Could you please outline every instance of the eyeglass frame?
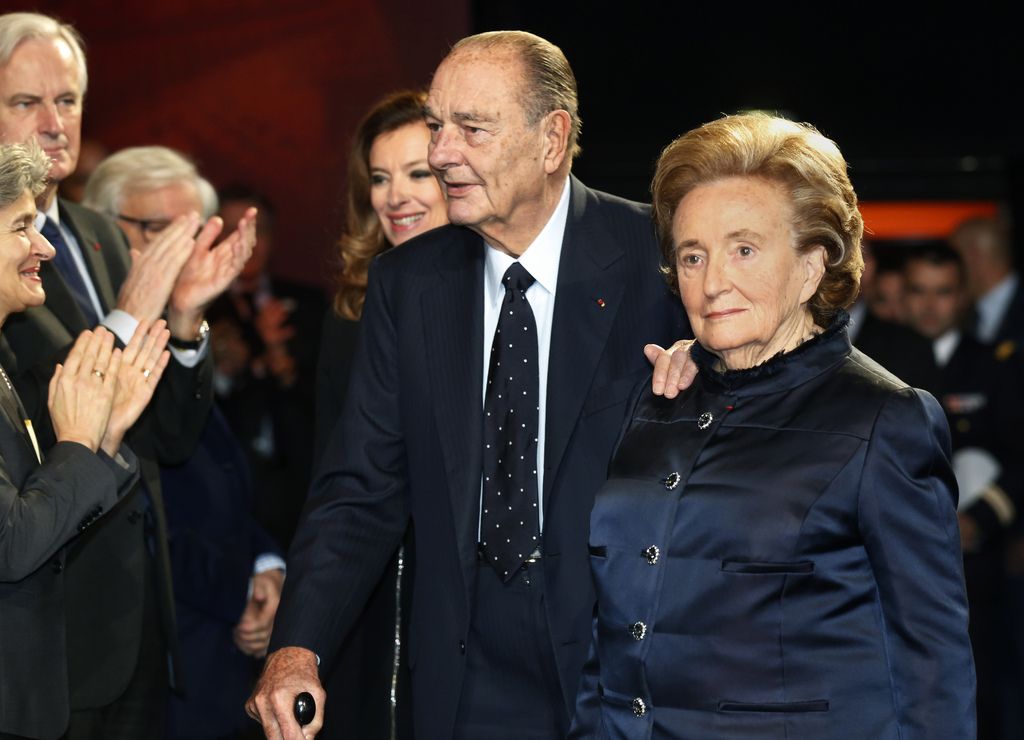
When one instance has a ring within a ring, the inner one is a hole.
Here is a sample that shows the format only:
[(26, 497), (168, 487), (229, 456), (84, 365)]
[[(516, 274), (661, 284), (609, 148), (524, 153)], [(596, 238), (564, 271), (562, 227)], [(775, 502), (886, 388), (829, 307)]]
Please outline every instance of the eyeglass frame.
[(173, 220), (165, 219), (141, 219), (132, 217), (122, 214), (115, 214), (115, 218), (122, 220), (139, 228), (146, 243), (148, 243), (171, 224)]

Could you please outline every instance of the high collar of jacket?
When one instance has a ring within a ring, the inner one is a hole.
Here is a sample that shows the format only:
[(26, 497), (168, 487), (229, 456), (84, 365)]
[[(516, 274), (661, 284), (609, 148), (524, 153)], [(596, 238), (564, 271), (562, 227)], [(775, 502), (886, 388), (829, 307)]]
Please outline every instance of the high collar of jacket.
[(851, 352), (851, 344), (847, 331), (849, 315), (841, 309), (824, 332), (804, 342), (790, 352), (781, 352), (763, 363), (748, 369), (719, 371), (714, 368), (719, 359), (697, 342), (692, 347), (691, 354), (700, 371), (699, 377), (708, 390), (714, 392), (727, 392), (743, 396), (760, 395), (788, 390), (802, 384), (833, 367)]

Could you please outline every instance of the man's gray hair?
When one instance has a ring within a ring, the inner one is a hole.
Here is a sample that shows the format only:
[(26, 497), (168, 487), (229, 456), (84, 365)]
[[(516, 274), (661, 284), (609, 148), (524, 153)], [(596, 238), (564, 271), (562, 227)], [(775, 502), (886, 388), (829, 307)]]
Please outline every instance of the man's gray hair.
[(533, 125), (550, 112), (564, 109), (569, 115), (571, 122), (568, 140), (568, 151), (571, 157), (577, 157), (581, 151), (579, 141), (582, 125), (578, 107), (577, 83), (569, 62), (560, 48), (548, 41), (534, 34), (522, 31), (492, 31), (463, 38), (452, 47), (449, 57), (461, 51), (476, 49), (506, 48), (518, 56), (524, 67), (524, 78), (522, 82), (522, 103), (527, 115), (528, 122)]
[(58, 39), (67, 43), (78, 68), (79, 93), (84, 97), (88, 81), (87, 68), (83, 42), (77, 31), (71, 26), (48, 16), (36, 13), (22, 12), (0, 14), (0, 68), (9, 62), (17, 47), (25, 41), (37, 39)]
[(37, 143), (33, 140), (25, 144), (0, 144), (0, 208), (5, 208), (18, 200), (27, 190), (34, 197), (39, 195), (46, 187), (48, 173), (52, 163)]
[(128, 147), (109, 156), (100, 163), (91, 175), (85, 186), (83, 205), (115, 217), (119, 214), (124, 196), (128, 191), (150, 191), (181, 182), (192, 184), (198, 193), (202, 206), (204, 218), (210, 218), (218, 211), (218, 201), (216, 192), (212, 185), (198, 173), (195, 164), (181, 153), (164, 146)]

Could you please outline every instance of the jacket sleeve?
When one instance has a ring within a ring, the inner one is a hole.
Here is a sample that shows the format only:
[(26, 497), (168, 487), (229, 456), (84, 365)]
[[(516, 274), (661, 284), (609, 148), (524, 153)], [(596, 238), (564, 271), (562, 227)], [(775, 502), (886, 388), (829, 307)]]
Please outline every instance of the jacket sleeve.
[(162, 465), (174, 465), (183, 463), (192, 455), (199, 443), (212, 403), (212, 377), (213, 361), (208, 351), (195, 367), (187, 367), (172, 358), (169, 363), (159, 387), (145, 412), (135, 426), (146, 425), (155, 456)]
[(0, 581), (18, 581), (35, 571), (69, 541), (117, 502), (119, 487), (123, 493), (137, 479), (138, 471), (133, 458), (128, 463), (130, 468), (116, 474), (110, 465), (121, 466), (109, 458), (105, 461), (82, 445), (72, 442), (61, 442), (48, 451), (45, 461), (33, 470), (20, 487), (10, 479), (7, 467), (0, 454)]
[(343, 414), (337, 421), (314, 480), (304, 515), (295, 535), (288, 557), (288, 573), (270, 644), (271, 651), (288, 645), (313, 649), (328, 666), (398, 546), (410, 518), (405, 444), (400, 417), (397, 332), (389, 299), (387, 281), (376, 261), (371, 268), (361, 330)]
[(903, 740), (975, 737), (974, 668), (967, 628), (968, 613), (956, 515), (957, 489), (949, 461), (949, 430), (940, 406), (927, 392), (906, 388), (891, 394), (879, 412), (868, 446), (859, 493), (859, 517), (866, 550), (877, 584), (894, 702)]

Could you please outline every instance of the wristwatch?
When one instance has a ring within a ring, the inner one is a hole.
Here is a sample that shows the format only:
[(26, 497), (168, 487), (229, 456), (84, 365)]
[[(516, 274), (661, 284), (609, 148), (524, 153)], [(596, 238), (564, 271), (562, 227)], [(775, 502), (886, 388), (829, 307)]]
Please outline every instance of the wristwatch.
[(197, 335), (194, 340), (185, 340), (179, 339), (173, 336), (169, 339), (168, 344), (175, 349), (184, 350), (198, 350), (201, 345), (209, 334), (210, 330), (208, 322), (204, 319), (199, 326)]

